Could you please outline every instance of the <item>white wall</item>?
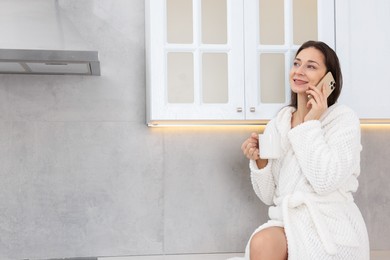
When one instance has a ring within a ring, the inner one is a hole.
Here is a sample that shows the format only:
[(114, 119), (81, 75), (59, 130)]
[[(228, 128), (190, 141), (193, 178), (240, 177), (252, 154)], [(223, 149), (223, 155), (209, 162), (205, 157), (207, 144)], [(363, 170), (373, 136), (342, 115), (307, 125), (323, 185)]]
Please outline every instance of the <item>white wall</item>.
[(389, 72), (390, 50), (390, 7), (390, 1), (386, 0), (376, 0), (372, 1), (364, 0), (338, 0), (336, 3), (336, 48), (339, 55), (344, 75), (344, 88), (341, 97), (341, 101), (351, 106), (358, 114), (362, 119), (390, 118), (390, 89)]
[[(267, 208), (253, 194), (248, 173), (248, 162), (241, 154), (240, 145), (250, 132), (258, 130), (258, 127), (175, 128), (149, 129), (145, 124), (144, 0), (59, 0), (61, 7), (89, 43), (99, 50), (102, 73), (101, 77), (62, 76), (0, 75), (0, 259), (55, 258), (82, 256), (113, 256), (170, 253), (231, 252), (243, 251), (250, 232), (267, 219)], [(356, 199), (366, 219), (373, 249), (390, 249), (390, 193), (388, 189), (390, 148), (386, 144), (390, 142), (390, 128), (363, 128), (363, 144), (361, 184)]]

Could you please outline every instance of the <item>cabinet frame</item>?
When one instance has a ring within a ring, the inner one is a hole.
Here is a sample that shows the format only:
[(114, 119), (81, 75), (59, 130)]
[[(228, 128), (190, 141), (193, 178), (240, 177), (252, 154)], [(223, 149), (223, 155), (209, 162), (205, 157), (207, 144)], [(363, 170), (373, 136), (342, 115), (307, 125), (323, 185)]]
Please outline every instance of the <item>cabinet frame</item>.
[[(145, 0), (146, 46), (147, 121), (148, 125), (157, 125), (164, 122), (168, 124), (244, 124), (263, 123), (272, 118), (278, 110), (290, 102), (289, 72), (293, 56), (300, 45), (292, 45), (292, 0), (284, 0), (285, 16), (285, 45), (260, 45), (258, 31), (258, 0), (227, 0), (228, 34), (228, 43), (223, 45), (205, 44), (200, 44), (200, 0), (193, 0), (194, 35), (192, 44), (167, 44), (166, 37), (166, 0)], [(186, 51), (194, 53), (194, 88), (200, 87), (194, 94), (194, 103), (188, 104), (181, 103), (169, 104), (167, 100), (167, 62), (166, 58), (168, 52), (186, 52)], [(201, 103), (201, 54), (206, 52), (217, 53), (228, 53), (228, 93), (229, 99), (228, 103), (209, 104)], [(258, 57), (260, 53), (283, 53), (285, 58), (285, 103), (261, 104), (259, 92), (259, 66)], [(334, 48), (335, 37), (334, 24), (334, 1), (326, 0), (318, 0), (318, 39), (325, 42)]]

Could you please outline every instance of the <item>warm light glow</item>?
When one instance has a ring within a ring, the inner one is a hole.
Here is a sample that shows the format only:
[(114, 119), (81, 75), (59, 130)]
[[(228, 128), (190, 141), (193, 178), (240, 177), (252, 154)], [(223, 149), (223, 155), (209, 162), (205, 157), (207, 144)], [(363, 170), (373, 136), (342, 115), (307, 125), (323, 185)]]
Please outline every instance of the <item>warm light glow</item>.
[(390, 131), (390, 124), (361, 124), (361, 129), (368, 130), (368, 129), (373, 130), (386, 130)]
[(203, 120), (190, 121), (192, 120), (165, 120), (163, 121), (152, 121), (147, 124), (150, 127), (214, 127), (218, 126), (229, 127), (234, 127), (251, 126), (249, 127), (258, 126), (265, 126), (268, 122), (268, 120), (262, 120), (252, 121), (248, 120), (226, 121)]
[(377, 125), (381, 124), (385, 124), (389, 125), (390, 123), (390, 119), (381, 119), (377, 118), (379, 119), (360, 119), (361, 124), (365, 124), (363, 125), (370, 124), (377, 124)]
[(363, 129), (382, 130), (390, 130), (390, 119), (362, 119), (360, 120), (361, 124), (361, 128)]
[[(165, 120), (161, 121), (152, 121), (148, 123), (148, 127), (155, 128), (218, 128), (241, 128), (250, 127), (248, 128), (259, 127), (260, 129), (264, 129), (269, 120), (238, 120), (234, 121), (212, 120)], [(390, 129), (390, 119), (360, 119), (362, 129)]]

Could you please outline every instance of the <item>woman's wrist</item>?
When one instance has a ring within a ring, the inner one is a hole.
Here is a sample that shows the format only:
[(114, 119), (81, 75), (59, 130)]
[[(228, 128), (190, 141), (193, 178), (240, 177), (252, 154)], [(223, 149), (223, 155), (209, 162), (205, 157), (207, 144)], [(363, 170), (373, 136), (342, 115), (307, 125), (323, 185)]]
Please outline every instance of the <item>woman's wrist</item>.
[(265, 168), (266, 167), (268, 163), (268, 159), (257, 159), (256, 162), (258, 168), (261, 169)]

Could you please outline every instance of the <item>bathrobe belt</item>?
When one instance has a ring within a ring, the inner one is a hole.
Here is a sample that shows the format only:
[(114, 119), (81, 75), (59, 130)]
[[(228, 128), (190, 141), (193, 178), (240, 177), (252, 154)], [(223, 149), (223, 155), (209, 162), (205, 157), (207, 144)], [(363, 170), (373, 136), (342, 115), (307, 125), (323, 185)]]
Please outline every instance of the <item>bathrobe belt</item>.
[(285, 228), (290, 228), (290, 215), (291, 209), (296, 208), (304, 204), (308, 210), (311, 219), (322, 243), (326, 252), (331, 255), (337, 254), (337, 246), (327, 226), (323, 216), (315, 204), (321, 203), (344, 202), (353, 202), (353, 196), (349, 193), (334, 192), (328, 195), (320, 195), (313, 193), (306, 193), (298, 191), (282, 197), (275, 198), (275, 207), (269, 207), (269, 218), (283, 221)]

